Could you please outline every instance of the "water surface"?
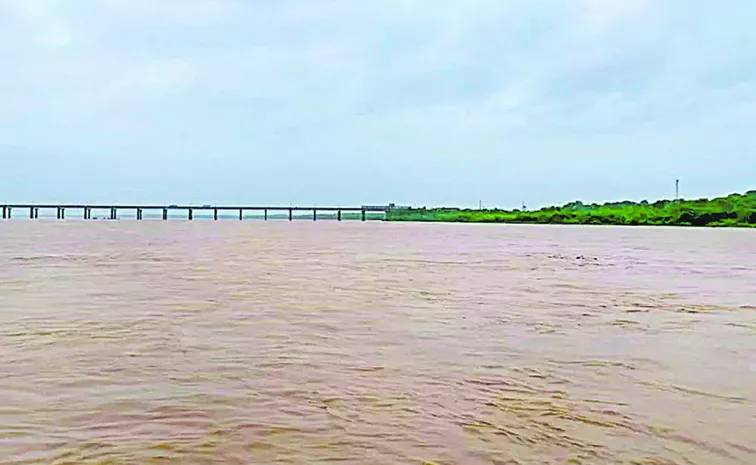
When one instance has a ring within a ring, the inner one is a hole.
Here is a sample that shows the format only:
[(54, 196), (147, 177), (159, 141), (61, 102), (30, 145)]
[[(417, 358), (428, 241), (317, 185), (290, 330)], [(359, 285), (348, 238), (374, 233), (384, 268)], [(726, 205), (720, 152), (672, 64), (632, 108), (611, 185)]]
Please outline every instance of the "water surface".
[(0, 221), (0, 464), (424, 464), (752, 464), (756, 462), (756, 231), (605, 227), (298, 222), (22, 221)]

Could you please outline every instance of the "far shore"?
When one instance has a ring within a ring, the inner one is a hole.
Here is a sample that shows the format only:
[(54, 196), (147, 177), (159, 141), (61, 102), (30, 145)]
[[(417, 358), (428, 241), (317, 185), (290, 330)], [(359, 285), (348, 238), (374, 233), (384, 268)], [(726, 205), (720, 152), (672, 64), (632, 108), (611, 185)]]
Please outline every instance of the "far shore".
[(756, 227), (756, 189), (742, 194), (732, 194), (725, 197), (691, 200), (687, 199), (634, 202), (629, 201), (598, 204), (584, 204), (578, 201), (561, 206), (547, 207), (535, 211), (513, 210), (482, 210), (451, 208), (410, 208), (391, 210), (386, 213), (386, 221), (401, 222), (509, 223), (514, 224), (583, 224), (608, 225), (698, 226), (703, 227), (731, 227), (752, 228)]

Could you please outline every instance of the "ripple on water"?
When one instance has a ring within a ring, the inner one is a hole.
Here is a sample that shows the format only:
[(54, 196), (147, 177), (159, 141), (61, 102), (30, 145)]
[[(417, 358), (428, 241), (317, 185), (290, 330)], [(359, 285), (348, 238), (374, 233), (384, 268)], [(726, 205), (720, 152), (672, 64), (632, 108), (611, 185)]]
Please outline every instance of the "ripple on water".
[(756, 464), (756, 390), (754, 330), (756, 242), (751, 235), (726, 231), (625, 228), (569, 228), (447, 225), (224, 222), (122, 222), (106, 225), (88, 222), (34, 223), (4, 222), (0, 245), (0, 453), (1, 465), (208, 464), (521, 464)]

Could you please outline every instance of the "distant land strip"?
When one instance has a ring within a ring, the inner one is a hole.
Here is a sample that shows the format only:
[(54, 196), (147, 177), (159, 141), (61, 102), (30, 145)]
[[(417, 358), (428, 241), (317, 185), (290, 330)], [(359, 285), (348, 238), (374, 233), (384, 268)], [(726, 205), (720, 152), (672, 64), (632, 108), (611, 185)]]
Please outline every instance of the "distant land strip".
[(694, 226), (723, 227), (756, 227), (756, 189), (742, 194), (736, 194), (710, 199), (703, 198), (694, 200), (683, 199), (673, 200), (661, 200), (651, 203), (646, 201), (638, 202), (627, 201), (598, 204), (585, 204), (578, 201), (559, 206), (547, 207), (532, 211), (518, 210), (439, 208), (430, 209), (422, 208), (413, 208), (391, 209), (386, 211), (386, 221), (486, 223), (553, 224), (625, 225)]

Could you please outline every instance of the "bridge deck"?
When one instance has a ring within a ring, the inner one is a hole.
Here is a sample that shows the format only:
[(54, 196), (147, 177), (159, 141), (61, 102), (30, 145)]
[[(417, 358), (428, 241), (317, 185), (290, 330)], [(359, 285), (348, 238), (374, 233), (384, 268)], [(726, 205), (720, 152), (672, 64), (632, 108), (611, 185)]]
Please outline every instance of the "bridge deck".
[(384, 212), (389, 208), (381, 209), (374, 207), (370, 207), (366, 208), (362, 207), (304, 206), (231, 206), (221, 205), (217, 206), (197, 205), (167, 205), (107, 204), (0, 204), (1, 208), (26, 209), (32, 208), (47, 209), (55, 209), (59, 208), (68, 209), (83, 209), (85, 208), (98, 210), (103, 209), (134, 210), (138, 209), (147, 210), (214, 210), (225, 211), (254, 210), (261, 211), (265, 210), (274, 211), (310, 211), (314, 210), (321, 211), (326, 211), (359, 212), (364, 211), (373, 212), (377, 211)]
[(129, 210), (136, 211), (136, 220), (142, 220), (144, 211), (155, 210), (162, 211), (162, 220), (168, 220), (170, 211), (185, 211), (189, 220), (193, 220), (195, 211), (212, 211), (215, 221), (219, 218), (219, 212), (237, 211), (239, 220), (243, 220), (245, 211), (255, 211), (264, 212), (264, 219), (268, 219), (268, 212), (288, 212), (289, 221), (293, 219), (293, 212), (311, 211), (313, 220), (317, 220), (317, 212), (329, 212), (336, 213), (339, 222), (342, 218), (342, 213), (357, 212), (361, 213), (362, 222), (366, 220), (366, 212), (386, 212), (390, 210), (390, 206), (383, 207), (379, 206), (343, 207), (326, 206), (322, 207), (314, 206), (309, 207), (301, 206), (258, 206), (198, 205), (162, 205), (148, 204), (142, 205), (132, 204), (58, 204), (42, 203), (38, 204), (24, 203), (0, 205), (2, 212), (0, 218), (5, 219), (13, 218), (13, 210), (28, 210), (30, 219), (39, 219), (39, 210), (57, 209), (57, 219), (65, 219), (67, 210), (83, 210), (83, 219), (92, 219), (92, 210), (110, 210), (110, 219), (117, 219), (119, 210)]

